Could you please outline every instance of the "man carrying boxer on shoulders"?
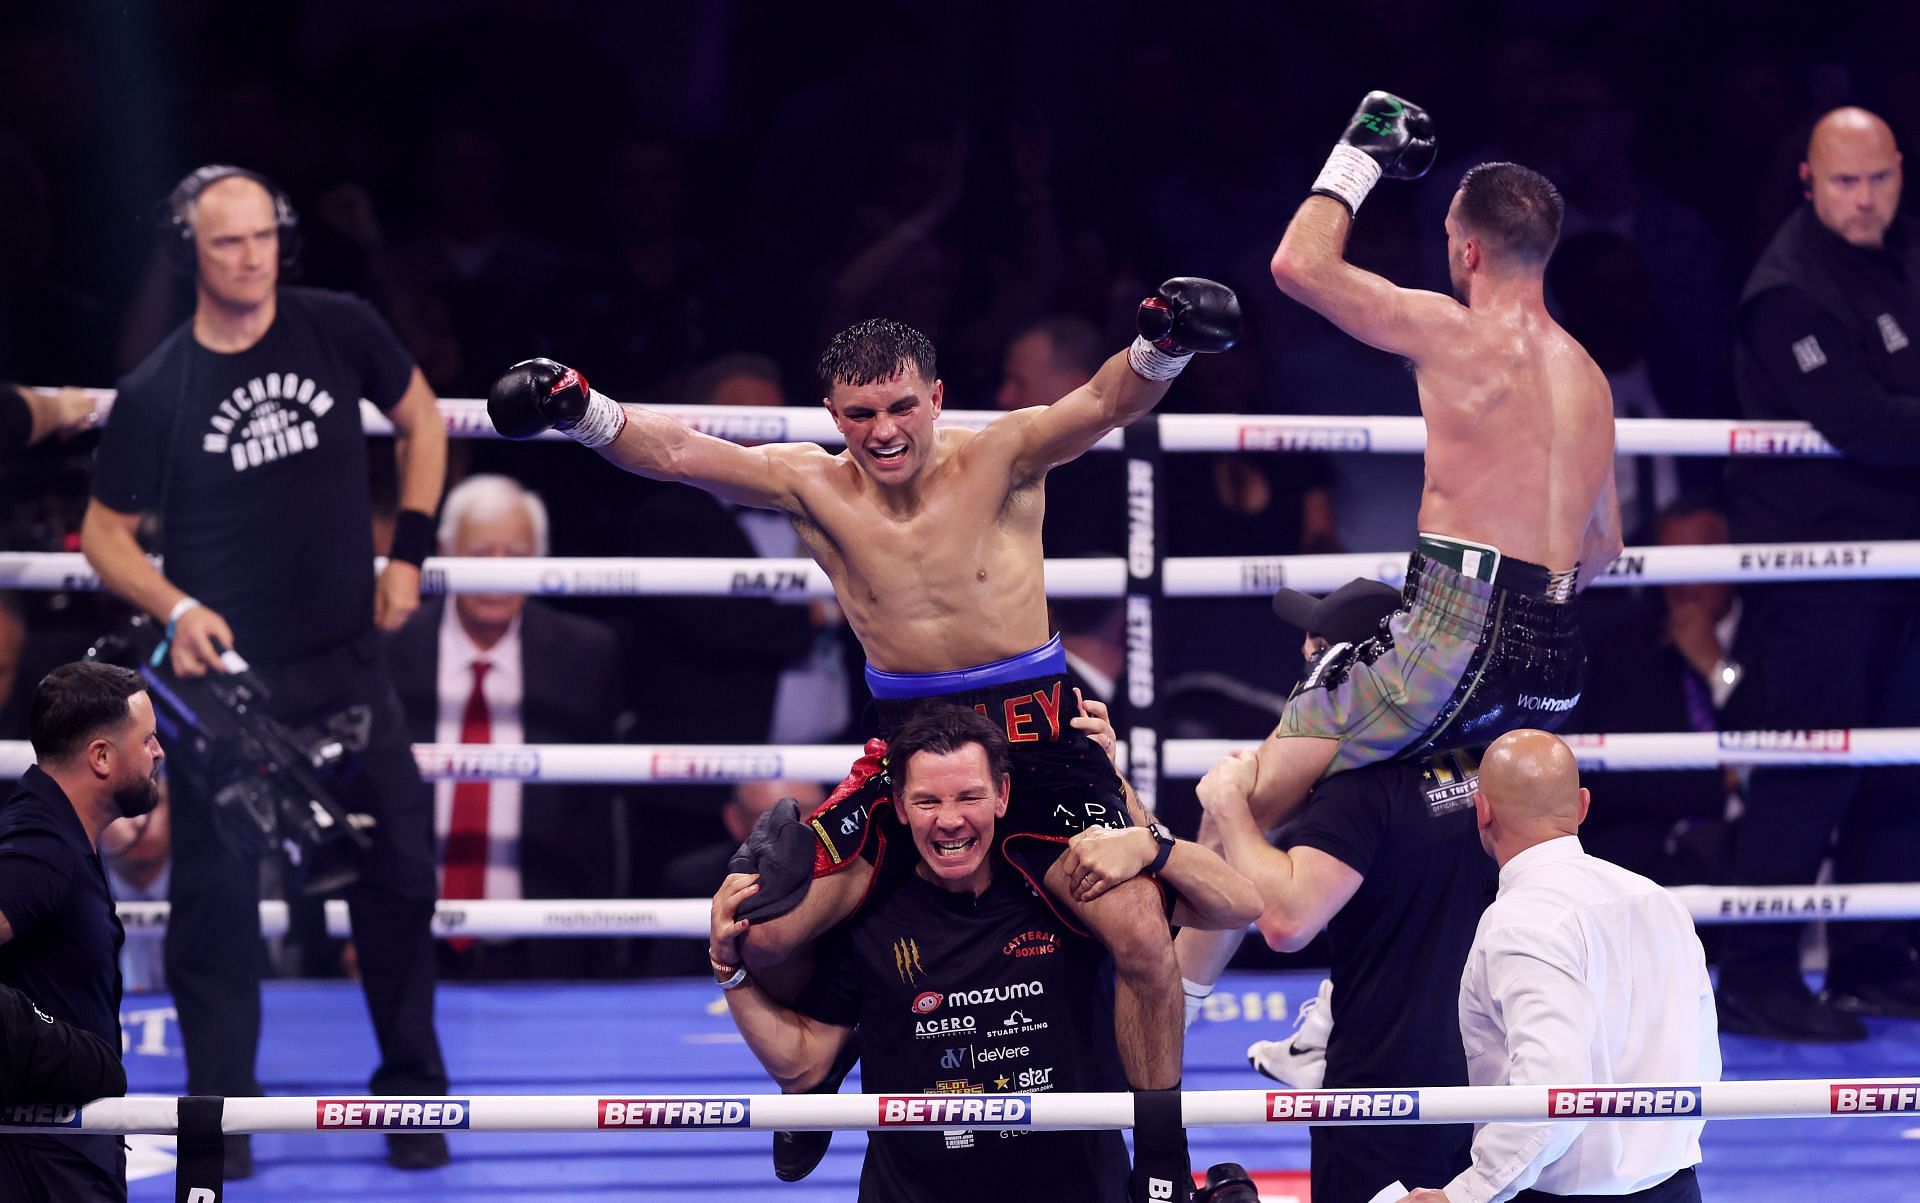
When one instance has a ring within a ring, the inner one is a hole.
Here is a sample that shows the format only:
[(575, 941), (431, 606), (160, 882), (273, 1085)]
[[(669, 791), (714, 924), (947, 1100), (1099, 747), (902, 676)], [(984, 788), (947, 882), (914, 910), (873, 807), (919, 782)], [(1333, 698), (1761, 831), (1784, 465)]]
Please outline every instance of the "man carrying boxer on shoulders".
[[(1594, 360), (1550, 316), (1544, 303), (1544, 269), (1558, 239), (1563, 200), (1547, 178), (1513, 163), (1485, 163), (1466, 172), (1445, 219), (1453, 297), (1399, 287), (1344, 260), (1345, 241), (1364, 197), (1381, 177), (1417, 179), (1436, 154), (1431, 121), (1423, 110), (1383, 91), (1367, 94), (1277, 249), (1270, 268), (1280, 289), (1363, 342), (1410, 360), (1426, 425), (1425, 484), (1402, 603), (1379, 636), (1325, 653), (1295, 689), (1276, 728), (1258, 750), (1256, 782), (1247, 802), (1259, 830), (1273, 829), (1290, 817), (1321, 778), (1372, 762), (1485, 743), (1514, 728), (1556, 728), (1579, 699), (1586, 663), (1574, 599), (1622, 548), (1612, 474), (1614, 435), (1611, 390)], [(1177, 949), (1189, 996), (1208, 992), (1244, 933), (1182, 932)], [(1219, 832), (1210, 821), (1201, 834), (1218, 848)]]
[[(590, 389), (580, 373), (544, 359), (517, 364), (491, 390), (488, 413), (503, 436), (524, 439), (553, 426), (631, 473), (694, 485), (734, 503), (785, 512), (825, 573), (868, 657), (867, 677), (889, 731), (934, 698), (980, 708), (1003, 726), (1013, 750), (1010, 801), (996, 846), (1068, 922), (1098, 938), (1115, 959), (1117, 1044), (1128, 1081), (1136, 1090), (1169, 1090), (1179, 1081), (1182, 1051), (1181, 999), (1170, 934), (1154, 883), (1137, 879), (1084, 902), (1057, 861), (1070, 836), (1089, 827), (1131, 824), (1119, 778), (1101, 750), (1073, 727), (1063, 650), (1047, 626), (1041, 535), (1046, 474), (1152, 410), (1192, 353), (1225, 351), (1237, 337), (1241, 314), (1232, 291), (1212, 281), (1176, 277), (1140, 306), (1138, 339), (1055, 405), (1011, 412), (978, 431), (934, 428), (944, 400), (931, 342), (909, 327), (882, 318), (861, 323), (834, 337), (819, 363), (826, 405), (847, 445), (837, 455), (807, 442), (747, 447), (706, 436), (661, 413), (623, 406)], [(872, 743), (848, 780), (810, 817), (789, 806), (768, 813), (733, 868), (760, 876), (760, 890), (741, 913), (753, 922), (742, 953), (750, 970), (779, 994), (799, 988), (813, 940), (857, 909), (882, 863), (912, 865), (910, 848), (884, 858), (886, 839), (870, 808), (891, 798), (880, 745)], [(968, 852), (935, 846), (941, 857)]]

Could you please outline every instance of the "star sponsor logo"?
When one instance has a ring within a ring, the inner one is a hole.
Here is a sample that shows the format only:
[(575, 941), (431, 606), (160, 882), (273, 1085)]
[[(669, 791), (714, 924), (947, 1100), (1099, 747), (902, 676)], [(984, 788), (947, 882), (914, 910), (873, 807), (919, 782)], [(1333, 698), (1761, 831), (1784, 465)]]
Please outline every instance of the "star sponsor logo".
[(316, 1099), (316, 1128), (324, 1130), (341, 1129), (403, 1130), (419, 1129), (440, 1130), (468, 1129), (470, 1101), (466, 1099), (323, 1099)]
[(1019, 1090), (1038, 1092), (1051, 1090), (1052, 1066), (1023, 1069), (1014, 1077), (1015, 1085)]
[(1734, 455), (1793, 456), (1830, 456), (1836, 454), (1836, 450), (1826, 438), (1814, 429), (1797, 430), (1735, 425), (1729, 432), (1729, 453)]
[(628, 1128), (736, 1128), (750, 1126), (750, 1099), (742, 1097), (639, 1097), (635, 1098), (602, 1098), (598, 1100), (598, 1126), (601, 1130)]
[(1031, 1096), (1012, 1094), (970, 1094), (948, 1098), (877, 1095), (877, 1122), (881, 1127), (947, 1127), (957, 1124), (983, 1124), (1026, 1125), (1031, 1122)]
[(1555, 1117), (1658, 1116), (1667, 1115), (1678, 1116), (1699, 1115), (1701, 1110), (1701, 1090), (1697, 1087), (1592, 1087), (1588, 1088), (1552, 1088), (1548, 1090), (1548, 1114)]
[(1876, 1082), (1852, 1082), (1838, 1081), (1830, 1083), (1830, 1110), (1832, 1114), (1887, 1114), (1920, 1112), (1920, 1079)]
[(1717, 733), (1718, 746), (1723, 750), (1740, 751), (1781, 751), (1823, 753), (1846, 753), (1850, 745), (1850, 729), (1810, 729), (1795, 730), (1726, 731)]
[(1384, 1091), (1337, 1090), (1333, 1091), (1309, 1091), (1267, 1092), (1267, 1118), (1269, 1122), (1294, 1122), (1328, 1120), (1405, 1122), (1419, 1117), (1419, 1096), (1417, 1091)]
[(82, 1107), (62, 1104), (33, 1103), (7, 1106), (0, 1106), (0, 1126), (42, 1128), (79, 1128), (82, 1124)]
[(1313, 425), (1248, 423), (1241, 426), (1238, 432), (1238, 443), (1241, 450), (1277, 452), (1365, 452), (1371, 448), (1371, 436), (1367, 427), (1350, 424)]
[(782, 759), (779, 753), (766, 751), (720, 752), (683, 748), (656, 750), (651, 756), (651, 772), (653, 781), (735, 781), (781, 778)]
[[(912, 937), (902, 937), (894, 942), (892, 950), (897, 976), (902, 983), (910, 985), (915, 983), (918, 977), (925, 973), (917, 940)], [(919, 1000), (916, 998), (915, 1009), (919, 1012)]]
[(521, 780), (537, 778), (540, 773), (540, 752), (534, 748), (521, 746), (490, 747), (485, 745), (415, 745), (415, 760), (422, 774), (433, 779), (465, 781), (498, 779)]

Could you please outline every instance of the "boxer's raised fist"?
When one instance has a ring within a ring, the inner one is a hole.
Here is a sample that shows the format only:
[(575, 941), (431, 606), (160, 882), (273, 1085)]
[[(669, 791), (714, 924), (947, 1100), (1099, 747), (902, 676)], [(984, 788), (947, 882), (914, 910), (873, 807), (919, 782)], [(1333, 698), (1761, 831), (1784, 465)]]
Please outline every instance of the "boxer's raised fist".
[(1364, 97), (1312, 190), (1339, 200), (1354, 213), (1379, 178), (1418, 179), (1432, 166), (1437, 150), (1431, 119), (1423, 109), (1389, 93), (1375, 90)]
[(1234, 346), (1242, 329), (1242, 316), (1236, 294), (1227, 286), (1205, 278), (1177, 277), (1165, 281), (1153, 296), (1143, 301), (1136, 312), (1138, 333), (1161, 351), (1175, 355), (1224, 352)]
[(586, 379), (577, 371), (549, 359), (535, 358), (514, 365), (493, 384), (488, 397), (488, 416), (499, 433), (509, 439), (529, 439), (551, 427), (589, 446), (600, 447), (614, 440), (625, 423), (625, 413), (615, 402), (591, 390)]

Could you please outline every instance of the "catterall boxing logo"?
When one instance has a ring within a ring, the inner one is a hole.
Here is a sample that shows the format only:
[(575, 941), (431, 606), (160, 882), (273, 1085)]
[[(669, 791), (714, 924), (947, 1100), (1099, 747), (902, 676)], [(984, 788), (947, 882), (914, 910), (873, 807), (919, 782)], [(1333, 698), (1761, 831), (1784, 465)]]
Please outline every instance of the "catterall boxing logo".
[(1554, 1088), (1548, 1090), (1548, 1115), (1555, 1117), (1662, 1116), (1698, 1115), (1701, 1111), (1701, 1090), (1697, 1087), (1607, 1087), (1603, 1088)]
[(782, 776), (782, 759), (778, 753), (758, 751), (729, 752), (699, 751), (690, 749), (660, 750), (653, 753), (651, 759), (652, 781), (689, 781), (702, 780), (729, 781), (778, 779)]
[(1324, 425), (1306, 426), (1296, 425), (1243, 424), (1238, 431), (1239, 449), (1246, 451), (1303, 452), (1364, 452), (1371, 448), (1370, 432), (1364, 427), (1349, 425)]
[(1905, 1080), (1888, 1082), (1830, 1082), (1830, 1110), (1832, 1114), (1887, 1114), (1920, 1112), (1920, 1081)]
[(1734, 894), (1721, 899), (1719, 912), (1721, 916), (1737, 919), (1771, 917), (1793, 918), (1842, 917), (1848, 913), (1849, 895), (1843, 891), (1824, 891), (1816, 890), (1790, 896)]
[(1827, 753), (1843, 753), (1849, 751), (1850, 731), (1845, 729), (1824, 730), (1787, 730), (1733, 731), (1719, 732), (1717, 736), (1718, 745), (1722, 750)]
[(603, 1098), (598, 1101), (598, 1126), (601, 1130), (628, 1128), (736, 1128), (750, 1126), (750, 1099), (742, 1097), (660, 1097), (656, 1098)]
[(877, 1101), (879, 1126), (947, 1127), (958, 1123), (1026, 1126), (1031, 1122), (1031, 1101), (1029, 1095), (972, 1095), (949, 1098), (931, 1098), (881, 1095)]
[(1834, 456), (1838, 451), (1821, 435), (1813, 429), (1801, 430), (1735, 426), (1730, 430), (1729, 453), (1735, 455), (1794, 456)]
[(57, 1104), (23, 1104), (0, 1107), (0, 1126), (9, 1127), (54, 1128), (76, 1129), (82, 1126), (81, 1107)]
[(1269, 1092), (1267, 1096), (1267, 1118), (1269, 1122), (1295, 1122), (1328, 1120), (1405, 1122), (1419, 1117), (1419, 1096), (1417, 1091), (1395, 1091), (1375, 1092), (1355, 1091), (1311, 1091)]
[(321, 1129), (366, 1129), (389, 1130), (416, 1129), (468, 1129), (470, 1101), (465, 1099), (317, 1099), (316, 1104), (316, 1128)]
[(539, 752), (529, 747), (488, 747), (484, 745), (416, 745), (414, 751), (416, 762), (423, 776), (431, 780), (534, 779), (541, 773)]
[(1865, 545), (1811, 545), (1797, 547), (1785, 546), (1742, 548), (1739, 553), (1738, 565), (1741, 570), (1772, 571), (1793, 574), (1822, 573), (1831, 570), (1864, 569), (1870, 565), (1872, 548)]

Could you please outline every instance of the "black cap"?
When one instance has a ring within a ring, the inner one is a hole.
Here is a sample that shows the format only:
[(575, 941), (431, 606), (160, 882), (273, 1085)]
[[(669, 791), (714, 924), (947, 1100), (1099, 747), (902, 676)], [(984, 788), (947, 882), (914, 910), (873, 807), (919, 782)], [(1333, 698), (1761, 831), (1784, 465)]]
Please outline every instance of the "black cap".
[(1273, 610), (1278, 617), (1310, 634), (1319, 635), (1334, 643), (1357, 643), (1377, 633), (1380, 622), (1401, 606), (1401, 591), (1382, 582), (1366, 579), (1354, 579), (1321, 599), (1293, 589), (1281, 589), (1273, 595)]

